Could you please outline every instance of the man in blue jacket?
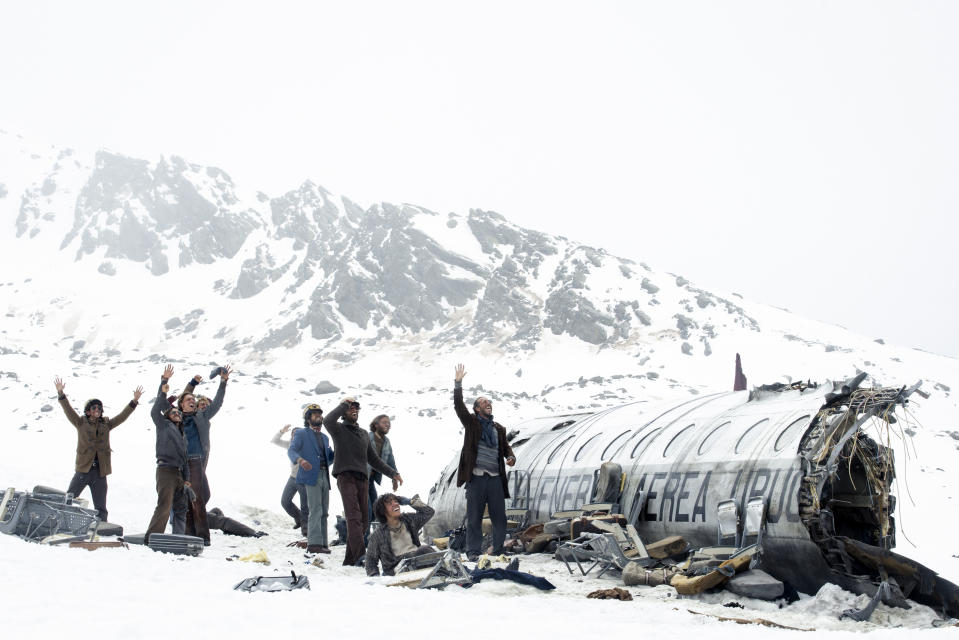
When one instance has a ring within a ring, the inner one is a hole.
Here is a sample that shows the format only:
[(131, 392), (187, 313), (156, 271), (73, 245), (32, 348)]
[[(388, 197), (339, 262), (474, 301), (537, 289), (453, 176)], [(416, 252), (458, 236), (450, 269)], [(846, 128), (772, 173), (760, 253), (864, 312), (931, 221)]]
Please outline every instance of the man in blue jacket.
[(329, 468), (335, 457), (327, 436), (321, 432), (323, 421), (323, 413), (320, 405), (310, 404), (303, 411), (305, 429), (298, 430), (294, 435), (288, 450), (288, 455), (291, 461), (299, 466), (296, 482), (306, 486), (309, 514), (307, 528), (307, 551), (311, 553), (331, 553), (328, 547), (327, 526), (330, 487)]

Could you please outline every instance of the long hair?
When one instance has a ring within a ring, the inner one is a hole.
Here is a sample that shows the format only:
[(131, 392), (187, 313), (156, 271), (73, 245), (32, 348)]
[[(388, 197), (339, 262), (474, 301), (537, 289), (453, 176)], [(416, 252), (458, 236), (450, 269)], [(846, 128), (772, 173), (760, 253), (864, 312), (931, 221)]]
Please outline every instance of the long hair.
[(389, 416), (385, 414), (380, 414), (375, 417), (371, 422), (369, 426), (370, 432), (375, 432), (376, 427), (380, 421), (380, 420), (384, 418), (388, 418)]
[(397, 496), (391, 493), (387, 493), (379, 496), (373, 504), (373, 514), (380, 523), (386, 523), (387, 521), (385, 507), (385, 503), (389, 500), (398, 500)]

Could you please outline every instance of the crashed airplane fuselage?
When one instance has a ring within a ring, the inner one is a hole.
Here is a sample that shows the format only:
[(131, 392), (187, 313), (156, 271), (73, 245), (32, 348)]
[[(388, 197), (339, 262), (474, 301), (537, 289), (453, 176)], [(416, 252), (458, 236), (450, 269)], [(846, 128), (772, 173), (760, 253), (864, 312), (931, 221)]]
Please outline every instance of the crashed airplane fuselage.
[[(554, 512), (572, 510), (601, 498), (594, 493), (603, 463), (615, 463), (621, 468), (620, 485), (613, 488), (612, 500), (647, 542), (678, 534), (694, 547), (717, 544), (717, 505), (733, 499), (743, 514), (748, 499), (761, 495), (766, 501), (766, 527), (763, 539), (763, 568), (802, 591), (812, 593), (829, 581), (856, 592), (874, 594), (880, 579), (892, 574), (905, 595), (956, 612), (959, 608), (954, 585), (936, 577), (933, 572), (889, 551), (895, 544), (895, 498), (891, 492), (894, 469), (893, 451), (864, 433), (867, 424), (888, 430), (896, 408), (904, 405), (911, 390), (858, 388), (864, 375), (844, 383), (776, 385), (745, 391), (719, 393), (666, 403), (635, 402), (594, 413), (536, 419), (522, 424), (510, 441), (518, 462), (509, 472), (509, 507), (530, 510), (532, 522), (546, 522)], [(458, 458), (452, 461), (431, 491), (431, 503), (437, 511), (429, 532), (436, 533), (461, 525), (465, 509), (465, 492), (455, 486)]]

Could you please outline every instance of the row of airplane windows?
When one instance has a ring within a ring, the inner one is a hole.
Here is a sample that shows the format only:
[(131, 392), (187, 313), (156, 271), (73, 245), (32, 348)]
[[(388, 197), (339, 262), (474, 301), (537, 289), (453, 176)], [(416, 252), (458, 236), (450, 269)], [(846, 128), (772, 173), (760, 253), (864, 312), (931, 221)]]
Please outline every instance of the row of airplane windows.
[[(810, 416), (806, 415), (793, 421), (782, 430), (773, 446), (777, 453), (791, 442), (797, 430), (808, 424)], [(607, 444), (600, 457), (603, 462), (616, 457), (626, 446), (633, 430), (629, 429), (620, 433)], [(748, 449), (762, 432), (761, 426), (769, 422), (767, 417), (754, 424), (742, 434), (736, 444), (735, 452), (740, 453)], [(656, 437), (666, 427), (657, 427), (648, 431), (636, 442), (630, 453), (630, 458), (634, 459), (646, 451)], [(685, 441), (685, 436), (696, 427), (695, 423), (687, 426), (675, 434), (665, 446), (662, 454), (665, 459), (676, 452)], [(703, 439), (697, 450), (699, 455), (705, 454), (718, 439), (719, 435), (730, 425), (732, 421), (726, 421), (712, 429)], [(578, 461), (586, 456), (596, 444), (600, 443), (605, 433), (601, 432), (592, 436), (581, 445), (572, 459)], [(553, 463), (580, 434), (573, 434), (559, 442), (547, 458), (547, 464)], [(512, 444), (514, 449), (528, 442), (530, 438), (523, 438)]]

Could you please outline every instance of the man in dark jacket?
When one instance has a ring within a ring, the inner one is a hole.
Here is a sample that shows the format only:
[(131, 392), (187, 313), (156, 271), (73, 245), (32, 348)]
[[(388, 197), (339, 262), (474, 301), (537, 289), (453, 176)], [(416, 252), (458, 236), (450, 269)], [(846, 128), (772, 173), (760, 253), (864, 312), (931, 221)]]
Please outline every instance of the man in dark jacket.
[(368, 503), (368, 466), (402, 485), (402, 479), (399, 473), (382, 461), (373, 448), (368, 433), (357, 424), (360, 405), (355, 399), (348, 397), (329, 413), (323, 421), (323, 425), (332, 438), (336, 454), (332, 474), (336, 478), (347, 521), (347, 548), (343, 566), (357, 565), (365, 553), (364, 534), (368, 525), (369, 512)]
[(90, 488), (94, 506), (101, 521), (106, 522), (108, 518), (106, 500), (108, 488), (107, 477), (112, 472), (111, 459), (110, 432), (126, 420), (136, 408), (144, 389), (139, 385), (133, 393), (133, 398), (121, 412), (112, 419), (103, 416), (103, 405), (99, 399), (89, 399), (85, 405), (83, 416), (78, 415), (70, 404), (64, 393), (65, 383), (57, 376), (54, 381), (59, 403), (69, 421), (77, 430), (77, 450), (75, 462), (75, 473), (66, 492), (78, 497), (85, 487)]
[[(431, 519), (435, 510), (422, 502), (417, 495), (411, 500), (388, 493), (379, 497), (374, 504), (374, 514), (381, 525), (371, 534), (366, 554), (365, 565), (366, 571), (369, 576), (379, 575), (379, 562), (383, 567), (383, 575), (394, 575), (395, 568), (401, 560), (434, 551), (430, 545), (420, 545), (418, 533), (425, 523)], [(408, 505), (415, 509), (415, 514), (401, 513), (401, 505)]]
[(304, 428), (297, 431), (294, 435), (288, 450), (289, 459), (299, 466), (296, 482), (305, 486), (308, 500), (307, 551), (311, 553), (330, 553), (327, 531), (330, 483), (329, 476), (329, 466), (334, 463), (334, 451), (330, 448), (327, 436), (321, 432), (323, 416), (321, 406), (311, 403), (304, 409)]
[(467, 555), (472, 561), (481, 551), (483, 514), (487, 505), (492, 526), (492, 553), (498, 554), (502, 553), (506, 532), (505, 499), (509, 497), (507, 475), (505, 465), (513, 466), (515, 462), (514, 454), (506, 439), (506, 429), (493, 420), (491, 401), (484, 397), (477, 398), (473, 403), (474, 414), (468, 411), (463, 400), (462, 381), (466, 373), (464, 365), (458, 364), (455, 369), (453, 400), (455, 411), (464, 429), (464, 439), (457, 475), (457, 486), (466, 485), (467, 515)]
[(161, 383), (151, 411), (151, 416), (156, 428), (156, 449), (157, 467), (156, 471), (157, 505), (147, 530), (145, 539), (148, 543), (150, 533), (163, 533), (172, 506), (175, 517), (184, 514), (187, 509), (187, 493), (191, 493), (189, 467), (187, 453), (187, 440), (182, 428), (182, 413), (178, 408), (171, 406), (166, 394), (169, 389), (168, 382), (173, 373), (173, 366), (167, 365), (161, 378)]

